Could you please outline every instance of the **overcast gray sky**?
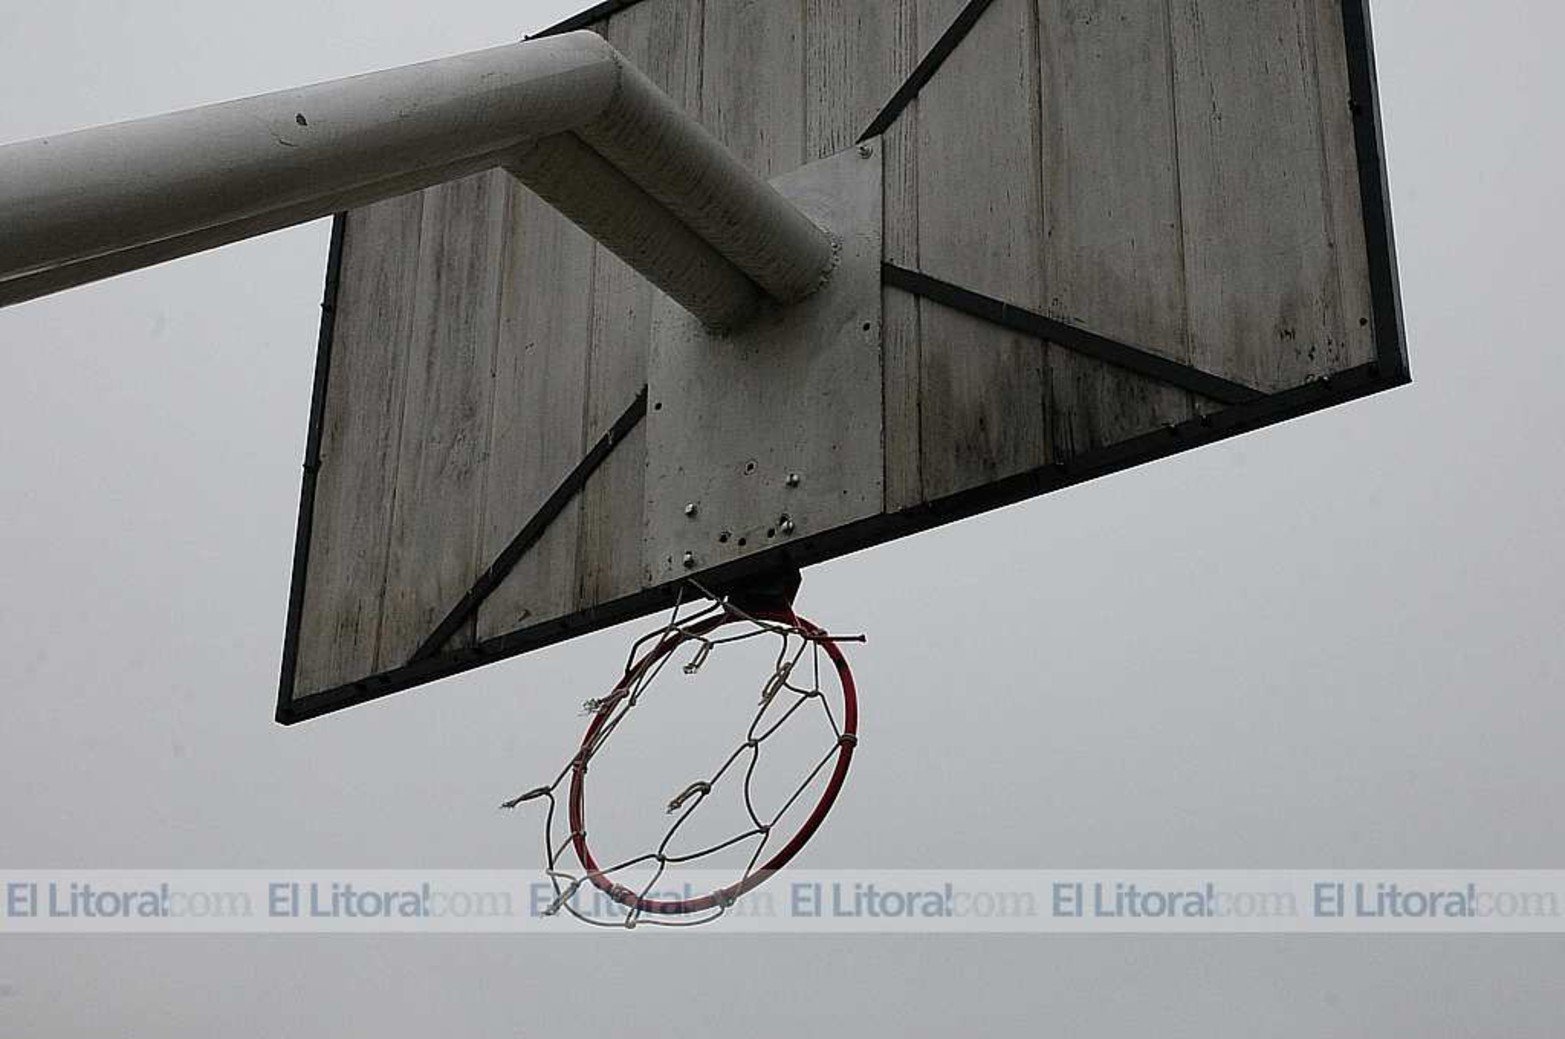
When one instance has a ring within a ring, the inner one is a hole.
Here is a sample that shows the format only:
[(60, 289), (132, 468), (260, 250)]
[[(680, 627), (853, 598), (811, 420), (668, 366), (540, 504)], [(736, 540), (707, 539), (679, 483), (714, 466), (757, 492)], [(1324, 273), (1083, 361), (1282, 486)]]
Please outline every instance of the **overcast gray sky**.
[[(1565, 867), (1562, 679), (1565, 352), (1559, 348), (1560, 118), (1564, 16), (1557, 4), (1383, 0), (1373, 4), (1414, 386), (832, 564), (808, 573), (803, 604), (827, 624), (871, 633), (856, 655), (868, 735), (846, 795), (806, 861), (817, 866), (1066, 868)], [(271, 723), (328, 228), (321, 223), (0, 312), (0, 710), (0, 868), (502, 868), (533, 865), (533, 832), (492, 807), (567, 751), (579, 706), (623, 653), (626, 631), (607, 633), (289, 731)], [(787, 1035), (863, 1024), (870, 1035), (934, 1035), (964, 1028), (1102, 1036), (1557, 1035), (1565, 945), (1555, 939), (1267, 938), (746, 938), (708, 931), (670, 945), (614, 938), (0, 938), (0, 1033), (7, 1036), (534, 1035)], [(9, 8), (0, 50), (1, 141), (277, 89), (508, 41), (576, 9), (572, 3), (56, 1)]]

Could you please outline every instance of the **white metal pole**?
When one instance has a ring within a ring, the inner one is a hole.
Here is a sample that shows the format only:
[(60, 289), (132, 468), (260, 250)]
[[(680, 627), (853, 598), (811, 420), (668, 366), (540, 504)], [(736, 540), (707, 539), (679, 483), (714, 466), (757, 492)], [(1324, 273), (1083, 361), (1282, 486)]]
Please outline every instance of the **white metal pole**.
[(762, 292), (750, 278), (674, 215), (574, 135), (564, 134), (545, 139), (506, 159), (505, 167), (537, 194), (651, 280), (710, 327), (724, 329), (736, 328), (754, 313)]
[(0, 306), (234, 241), (502, 164), (714, 328), (735, 325), (753, 309), (759, 290), (790, 303), (817, 287), (833, 264), (831, 238), (739, 161), (598, 36), (578, 32), (203, 108), (0, 147)]

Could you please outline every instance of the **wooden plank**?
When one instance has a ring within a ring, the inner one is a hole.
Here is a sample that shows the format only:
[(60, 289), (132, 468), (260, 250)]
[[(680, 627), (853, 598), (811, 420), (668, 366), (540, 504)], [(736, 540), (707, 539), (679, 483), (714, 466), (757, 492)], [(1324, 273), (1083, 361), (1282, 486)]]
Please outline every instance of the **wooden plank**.
[(318, 476), (294, 689), (296, 698), (363, 678), (374, 670), (387, 560), (387, 543), (405, 385), (405, 355), (412, 324), (417, 255), (422, 225), (423, 195), (416, 193), (352, 211), (347, 217), (321, 445), (322, 466)]
[[(817, 159), (851, 146), (912, 72), (920, 57), (915, 0), (891, 0), (871, 5), (849, 0), (808, 0), (806, 150)], [(904, 293), (889, 289), (883, 291), (883, 377), (886, 510), (895, 511), (921, 502), (918, 423), (919, 363), (918, 301)], [(911, 113), (888, 129), (881, 138), (885, 172), (884, 200), (886, 260), (911, 268), (917, 268), (916, 119)]]
[[(387, 580), (377, 664), (382, 670), (404, 664), (471, 584), (479, 569), (478, 539), (488, 438), (491, 372), (495, 342), (500, 249), (499, 218), (509, 175), (493, 170), (426, 191), (399, 460), (391, 527)], [(457, 646), (472, 642), (471, 624), (452, 640)]]
[[(644, 424), (618, 445), (583, 491), (578, 569), (578, 603), (584, 608), (639, 591), (643, 578), (642, 541), (647, 445)], [(647, 356), (655, 291), (649, 282), (608, 250), (596, 248), (585, 434), (589, 444), (611, 425), (647, 382)], [(603, 31), (606, 39), (695, 117), (700, 115), (701, 0), (645, 0), (611, 19)]]
[[(1039, 123), (1037, 41), (1032, 0), (996, 0), (922, 93), (917, 106), (918, 244), (922, 271), (1033, 310), (1045, 303), (1039, 261), (1043, 248)], [(921, 302), (921, 478), (923, 495), (931, 500), (1047, 463), (1050, 453), (1045, 416), (1045, 348), (1039, 343), (927, 302)], [(919, 0), (918, 38), (925, 41), (937, 39), (962, 6), (959, 0)]]
[[(918, 300), (894, 289), (883, 289), (883, 384), (886, 512), (894, 512), (922, 503), (920, 408), (922, 362), (920, 308)], [(884, 154), (884, 242), (887, 261), (912, 269), (919, 269), (918, 216), (918, 130), (916, 100), (908, 114), (891, 125), (881, 137)], [(897, 25), (890, 47), (896, 58), (895, 77), (899, 84), (913, 74), (926, 46), (919, 36), (917, 4), (912, 0), (899, 0)]]
[(805, 163), (804, 72), (804, 28), (801, 2), (779, 3), (774, 0), (706, 0), (704, 7), (702, 117), (706, 127), (751, 168), (767, 179), (797, 168)]
[[(1114, 0), (1039, 0), (1039, 47), (1042, 81), (1042, 153), (1046, 234), (1042, 258), (1047, 284), (1049, 316), (1179, 361), (1189, 361), (1168, 8), (1163, 4), (1128, 5)], [(1051, 433), (1061, 458), (1068, 458), (1192, 416), (1191, 395), (1061, 348), (1049, 351)]]
[(1343, 370), (1371, 362), (1376, 355), (1367, 249), (1351, 107), (1342, 0), (1314, 0), (1312, 30), (1315, 43), (1315, 59), (1321, 102), (1321, 141), (1324, 159), (1324, 192), (1340, 293), (1341, 335), (1334, 340), (1328, 335), (1327, 349), (1316, 359), (1323, 371)]
[[(586, 450), (584, 417), (591, 320), (595, 244), (589, 237), (516, 181), (506, 178), (502, 294), (494, 371), (494, 406), (489, 438), (489, 460), (482, 532), (482, 553), (490, 561), (507, 545), (582, 458)], [(579, 495), (551, 525), (480, 609), (477, 628), (480, 641), (571, 612), (577, 600), (576, 566), (582, 506)]]
[(1181, 182), (1192, 355), (1197, 366), (1266, 391), (1299, 385), (1326, 369), (1322, 361), (1344, 337), (1339, 284), (1324, 186), (1330, 172), (1324, 163), (1313, 42), (1311, 0), (1174, 0), (1173, 32)]
[[(883, 291), (883, 416), (885, 447), (885, 509), (891, 513), (922, 502), (920, 415), (921, 332), (919, 300), (905, 293), (887, 287)], [(915, 123), (905, 120), (890, 128), (881, 139), (885, 157), (885, 259), (911, 269), (918, 268), (916, 154)]]
[(806, 155), (811, 162), (832, 155), (851, 147), (916, 66), (916, 14), (911, 0), (885, 0), (870, 5), (859, 0), (806, 0)]

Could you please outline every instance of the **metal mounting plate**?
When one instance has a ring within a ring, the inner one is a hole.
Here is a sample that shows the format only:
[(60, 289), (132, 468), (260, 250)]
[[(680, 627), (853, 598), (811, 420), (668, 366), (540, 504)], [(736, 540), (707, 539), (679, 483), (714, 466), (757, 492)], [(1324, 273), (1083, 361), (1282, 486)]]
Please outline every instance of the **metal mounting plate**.
[(791, 307), (770, 309), (737, 332), (716, 336), (665, 296), (655, 303), (650, 360), (644, 560), (648, 582), (658, 583), (878, 514), (883, 510), (884, 460), (882, 429), (882, 154), (878, 138), (773, 180), (779, 191), (840, 240), (840, 259), (828, 283), (813, 296)]

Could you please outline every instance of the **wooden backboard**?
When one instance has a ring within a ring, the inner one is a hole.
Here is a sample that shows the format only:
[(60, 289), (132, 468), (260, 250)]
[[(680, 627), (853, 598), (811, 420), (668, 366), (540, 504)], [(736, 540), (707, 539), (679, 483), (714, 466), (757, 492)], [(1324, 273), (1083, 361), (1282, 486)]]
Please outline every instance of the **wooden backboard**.
[(1061, 0), (620, 0), (558, 27), (599, 31), (742, 159), (809, 211), (850, 223), (841, 293), (791, 326), (781, 317), (742, 349), (707, 340), (639, 276), (499, 170), (338, 216), (334, 231), (277, 718), (299, 722), (665, 607), (688, 576), (719, 587), (782, 564), (803, 566), (1405, 383), (1407, 378), (1368, 20), (1363, 0), (1186, 0), (1141, 4)]

